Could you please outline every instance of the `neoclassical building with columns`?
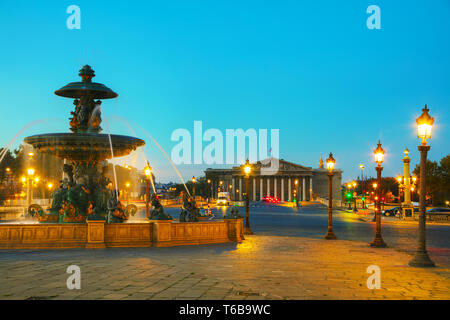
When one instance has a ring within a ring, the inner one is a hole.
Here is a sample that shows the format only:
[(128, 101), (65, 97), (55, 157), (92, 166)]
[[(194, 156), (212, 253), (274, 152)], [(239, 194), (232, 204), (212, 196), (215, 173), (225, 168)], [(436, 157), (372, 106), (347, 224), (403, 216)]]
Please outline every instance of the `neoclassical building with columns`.
[[(249, 178), (249, 195), (251, 201), (258, 201), (267, 196), (275, 197), (279, 198), (282, 202), (297, 199), (301, 201), (311, 201), (319, 197), (328, 198), (328, 171), (324, 168), (321, 156), (318, 169), (316, 169), (289, 162), (282, 159), (277, 160), (277, 169), (273, 169), (273, 159), (257, 162), (252, 164), (252, 171)], [(211, 185), (213, 197), (217, 197), (218, 192), (223, 191), (230, 193), (232, 200), (244, 200), (243, 193), (245, 193), (245, 175), (242, 166), (233, 167), (230, 169), (215, 169), (209, 168), (205, 170), (205, 175), (207, 180)], [(342, 200), (341, 187), (342, 170), (335, 169), (333, 179), (333, 200)]]

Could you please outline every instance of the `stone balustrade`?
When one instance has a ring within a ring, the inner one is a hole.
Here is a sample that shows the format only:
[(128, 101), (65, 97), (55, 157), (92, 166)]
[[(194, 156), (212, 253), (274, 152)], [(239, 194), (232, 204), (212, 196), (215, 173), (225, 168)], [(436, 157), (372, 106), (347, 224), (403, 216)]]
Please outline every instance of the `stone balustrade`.
[(169, 220), (153, 220), (141, 223), (117, 223), (107, 224), (103, 221), (93, 220), (83, 224), (0, 224), (0, 249), (41, 249), (64, 248), (95, 248), (122, 247), (168, 247), (173, 246), (233, 242), (240, 242), (244, 240), (243, 231), (243, 219), (226, 219), (218, 221), (190, 222), (181, 223)]

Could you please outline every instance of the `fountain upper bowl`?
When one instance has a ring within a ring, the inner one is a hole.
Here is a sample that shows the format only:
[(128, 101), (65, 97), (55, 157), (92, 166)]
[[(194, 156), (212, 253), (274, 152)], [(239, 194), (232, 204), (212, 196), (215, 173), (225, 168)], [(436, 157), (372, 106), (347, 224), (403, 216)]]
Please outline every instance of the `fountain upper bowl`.
[[(30, 144), (36, 149), (41, 152), (51, 154), (61, 158), (77, 161), (101, 161), (115, 157), (126, 156), (137, 148), (145, 145), (145, 141), (134, 137), (121, 135), (90, 133), (49, 133), (30, 136), (25, 138), (24, 142)], [(111, 151), (112, 144), (112, 153)]]

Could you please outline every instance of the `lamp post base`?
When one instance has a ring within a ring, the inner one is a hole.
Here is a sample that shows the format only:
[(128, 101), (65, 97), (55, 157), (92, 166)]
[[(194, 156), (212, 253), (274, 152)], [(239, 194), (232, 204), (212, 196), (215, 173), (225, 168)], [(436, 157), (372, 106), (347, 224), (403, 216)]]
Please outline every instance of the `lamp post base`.
[(380, 248), (384, 248), (388, 246), (387, 245), (382, 238), (381, 235), (376, 235), (372, 242), (370, 243), (370, 247)]
[(324, 237), (324, 239), (329, 240), (333, 240), (337, 239), (337, 238), (332, 229), (329, 229)]
[(427, 251), (417, 251), (414, 257), (408, 264), (413, 267), (435, 267), (435, 263), (432, 261), (428, 255)]
[(255, 234), (251, 231), (250, 227), (247, 227), (247, 225), (244, 229), (244, 235), (251, 235)]

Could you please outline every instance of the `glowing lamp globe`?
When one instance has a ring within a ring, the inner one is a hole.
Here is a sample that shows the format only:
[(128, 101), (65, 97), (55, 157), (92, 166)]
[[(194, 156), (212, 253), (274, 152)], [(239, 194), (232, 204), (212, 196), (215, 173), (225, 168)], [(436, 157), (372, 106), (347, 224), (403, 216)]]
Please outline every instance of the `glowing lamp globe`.
[(332, 153), (330, 152), (329, 156), (326, 160), (327, 168), (330, 173), (333, 171), (335, 164), (335, 159), (333, 157)]
[(147, 178), (149, 178), (151, 175), (151, 168), (148, 162), (147, 163), (147, 164), (144, 169), (144, 173)]
[(247, 158), (244, 168), (244, 172), (247, 176), (248, 175), (251, 173), (251, 167), (248, 159)]
[(379, 165), (383, 162), (384, 158), (384, 154), (385, 152), (381, 145), (380, 141), (379, 141), (376, 149), (374, 149), (375, 162)]
[(431, 138), (433, 123), (434, 125), (434, 118), (429, 115), (428, 113), (429, 109), (428, 109), (426, 104), (423, 110), (422, 108), (422, 112), (421, 116), (416, 119), (417, 129), (419, 138), (422, 139), (422, 144), (426, 146), (427, 140)]

